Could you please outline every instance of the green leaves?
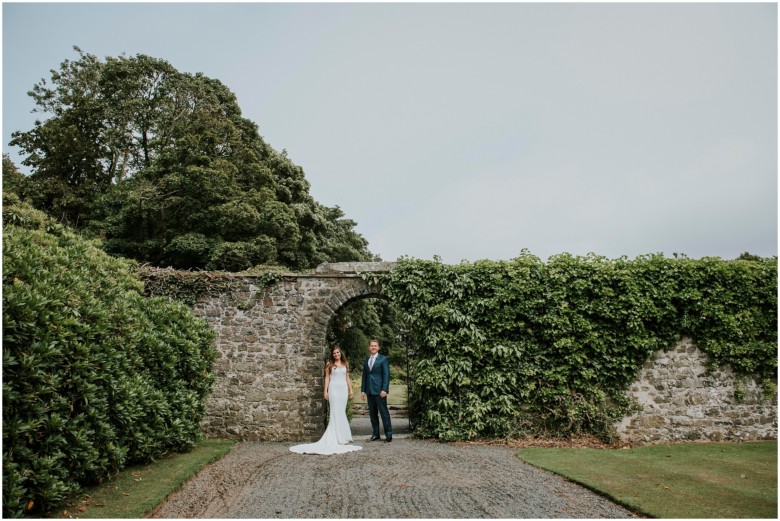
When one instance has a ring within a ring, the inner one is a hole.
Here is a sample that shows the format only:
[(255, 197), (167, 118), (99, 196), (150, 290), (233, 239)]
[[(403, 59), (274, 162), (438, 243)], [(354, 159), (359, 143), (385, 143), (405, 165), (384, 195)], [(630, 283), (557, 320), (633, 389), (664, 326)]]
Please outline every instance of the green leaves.
[[(109, 257), (94, 245), (23, 204), (4, 205), (3, 256), (3, 512), (7, 516), (38, 514), (79, 489), (80, 485), (101, 480), (129, 463), (138, 462), (190, 447), (198, 437), (205, 399), (213, 381), (210, 369), (215, 354), (211, 345), (214, 333), (203, 321), (195, 319), (184, 305), (142, 297), (143, 284), (136, 278), (134, 263)], [(18, 203), (18, 199), (8, 198), (7, 203)]]
[(142, 55), (100, 58), (77, 49), (78, 59), (64, 61), (48, 82), (43, 80), (30, 91), (37, 109), (47, 116), (30, 130), (14, 132), (12, 142), (28, 155), (22, 163), (32, 168), (32, 175), (26, 180), (5, 157), (3, 170), (10, 173), (5, 187), (31, 199), (34, 206), (65, 222), (105, 239), (104, 248), (108, 252), (165, 267), (239, 271), (264, 263), (282, 264), (292, 269), (308, 269), (325, 262), (370, 260), (366, 240), (355, 231), (356, 222), (344, 218), (342, 210), (323, 206), (312, 199), (302, 168), (264, 142), (255, 123), (243, 118), (235, 95), (219, 81), (202, 75), (179, 72), (167, 61)]
[(673, 344), (683, 334), (690, 334), (717, 364), (729, 364), (738, 372), (774, 380), (777, 364), (777, 259), (751, 259), (728, 261), (717, 259), (666, 259), (659, 255), (610, 260), (599, 256), (576, 257), (563, 253), (544, 262), (526, 252), (513, 261), (463, 263), (451, 266), (435, 261), (402, 259), (396, 269), (382, 281), (384, 291), (395, 301), (414, 330), (416, 359), (411, 361), (416, 380), (409, 400), (420, 415), (418, 426), (420, 434), (451, 440), (541, 433), (558, 436), (586, 433), (608, 438), (613, 435), (613, 424), (631, 411), (633, 407), (625, 392), (650, 354)]

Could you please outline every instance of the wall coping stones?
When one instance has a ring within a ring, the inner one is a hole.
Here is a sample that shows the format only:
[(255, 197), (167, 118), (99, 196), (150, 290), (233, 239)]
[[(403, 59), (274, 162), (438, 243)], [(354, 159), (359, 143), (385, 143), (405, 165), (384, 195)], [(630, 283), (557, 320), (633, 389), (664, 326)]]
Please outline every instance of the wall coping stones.
[(374, 273), (387, 272), (391, 271), (397, 266), (398, 262), (341, 262), (337, 263), (324, 263), (319, 265), (316, 269), (316, 274), (339, 273), (346, 274), (350, 273), (355, 274), (368, 273), (366, 272)]

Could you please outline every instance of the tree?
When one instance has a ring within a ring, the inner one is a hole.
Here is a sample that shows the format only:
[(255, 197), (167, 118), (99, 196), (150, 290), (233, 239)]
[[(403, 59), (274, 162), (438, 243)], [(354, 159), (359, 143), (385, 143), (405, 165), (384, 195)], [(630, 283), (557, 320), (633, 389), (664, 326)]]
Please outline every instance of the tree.
[(27, 132), (14, 132), (10, 144), (18, 146), (29, 156), (21, 163), (32, 168), (33, 201), (36, 206), (65, 222), (77, 223), (89, 215), (89, 201), (96, 195), (105, 191), (110, 183), (101, 165), (102, 148), (102, 106), (99, 99), (99, 71), (101, 66), (94, 56), (82, 54), (81, 59), (75, 62), (64, 60), (59, 71), (51, 71), (53, 87), (48, 87), (44, 79), (28, 93), (37, 103), (34, 111), (52, 115), (45, 121), (36, 120), (33, 129)]
[(2, 163), (2, 189), (3, 193), (14, 193), (22, 197), (23, 197), (26, 191), (27, 177), (21, 173), (13, 162), (8, 154), (3, 154)]
[(370, 298), (351, 303), (338, 311), (329, 324), (327, 334), (328, 345), (339, 345), (342, 349), (350, 362), (354, 370), (360, 370), (360, 361), (366, 356), (368, 345), (371, 338), (379, 340), (382, 352), (390, 358), (391, 365), (395, 366), (392, 371), (392, 377), (402, 376), (396, 372), (398, 367), (405, 372), (405, 368), (407, 356), (407, 347), (399, 337), (399, 333), (404, 329), (401, 313), (393, 303), (382, 299)]
[(277, 263), (293, 269), (311, 268), (324, 261), (368, 260), (371, 256), (364, 238), (354, 231), (355, 222), (345, 218), (341, 209), (322, 206), (311, 197), (303, 169), (264, 142), (256, 124), (243, 117), (234, 94), (223, 83), (200, 74), (181, 73), (166, 61), (142, 55), (101, 60), (76, 48), (78, 60), (64, 61), (58, 71), (52, 71), (51, 83), (41, 80), (29, 94), (36, 101), (36, 111), (50, 115), (27, 132), (14, 132), (12, 143), (28, 154), (23, 163), (34, 170), (30, 180), (38, 187), (33, 203), (61, 220), (80, 227), (105, 239), (105, 248), (109, 252), (156, 264), (187, 268), (242, 270), (263, 263)]
[(748, 252), (742, 252), (737, 258), (737, 260), (757, 261), (761, 261), (762, 257), (759, 256)]

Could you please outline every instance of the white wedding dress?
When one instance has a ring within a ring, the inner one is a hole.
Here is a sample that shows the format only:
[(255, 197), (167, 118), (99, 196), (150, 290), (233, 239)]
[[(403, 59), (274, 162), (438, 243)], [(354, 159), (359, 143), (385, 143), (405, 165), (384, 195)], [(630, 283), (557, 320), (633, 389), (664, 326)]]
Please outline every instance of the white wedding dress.
[(361, 450), (362, 446), (347, 445), (353, 441), (349, 424), (346, 414), (346, 406), (348, 401), (347, 372), (345, 367), (333, 368), (329, 381), (328, 392), (330, 414), (327, 428), (320, 440), (315, 443), (303, 444), (290, 447), (290, 451), (302, 454), (318, 454), (329, 455)]

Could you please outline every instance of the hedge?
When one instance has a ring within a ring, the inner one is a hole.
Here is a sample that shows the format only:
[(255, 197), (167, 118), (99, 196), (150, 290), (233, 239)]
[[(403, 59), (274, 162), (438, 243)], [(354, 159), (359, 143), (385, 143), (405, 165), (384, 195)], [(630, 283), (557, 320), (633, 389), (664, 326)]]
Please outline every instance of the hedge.
[(135, 263), (106, 256), (95, 243), (83, 239), (12, 196), (3, 199), (3, 516), (40, 515), (84, 485), (102, 481), (129, 464), (147, 461), (171, 452), (190, 449), (200, 436), (200, 422), (205, 411), (204, 400), (212, 385), (211, 365), (215, 357), (213, 333), (203, 321), (194, 318), (185, 305), (142, 296), (143, 285), (134, 273)]
[(625, 393), (652, 352), (672, 346), (683, 335), (692, 337), (715, 365), (730, 364), (738, 374), (756, 374), (770, 394), (776, 392), (777, 364), (777, 259), (739, 260), (672, 258), (656, 255), (611, 260), (597, 255), (578, 257), (563, 253), (544, 262), (525, 251), (512, 261), (482, 261), (449, 266), (436, 261), (402, 259), (394, 271), (382, 277), (370, 276), (399, 306), (413, 335), (414, 356), (410, 363), (411, 403), (419, 435), (449, 440), (536, 435), (562, 437), (585, 433), (607, 439), (615, 437), (613, 425), (636, 407)]

